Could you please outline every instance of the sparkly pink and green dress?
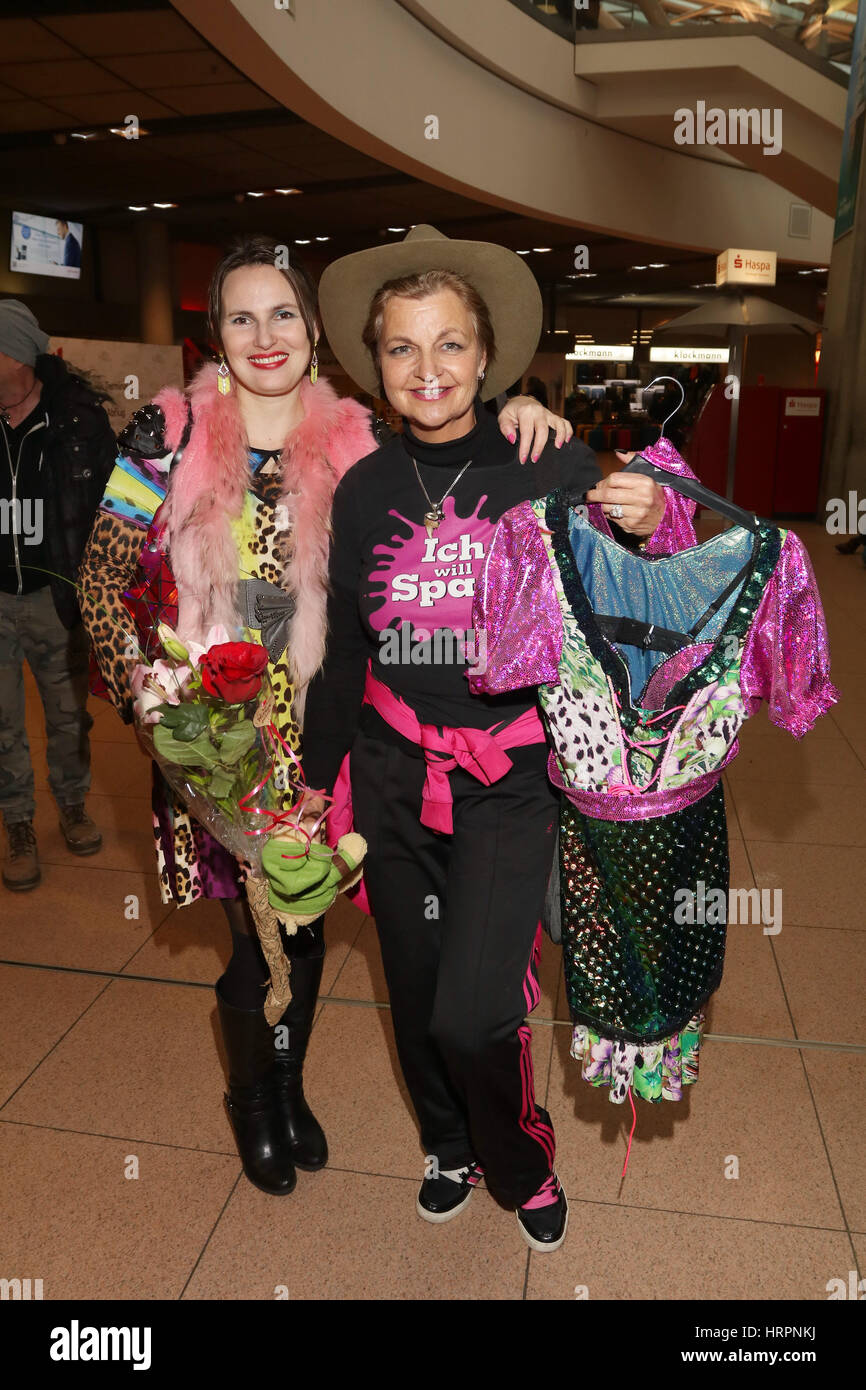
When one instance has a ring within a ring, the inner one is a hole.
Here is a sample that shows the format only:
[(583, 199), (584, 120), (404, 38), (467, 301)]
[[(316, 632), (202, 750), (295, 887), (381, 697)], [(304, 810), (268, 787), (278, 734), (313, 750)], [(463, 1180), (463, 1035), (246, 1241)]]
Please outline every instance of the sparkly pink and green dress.
[[(722, 980), (730, 870), (721, 770), (736, 756), (738, 730), (766, 699), (771, 721), (800, 738), (838, 697), (829, 679), (829, 655), (824, 616), (808, 556), (797, 535), (761, 521), (753, 532), (739, 525), (670, 555), (627, 550), (559, 493), (515, 508), (499, 521), (475, 602), (474, 625), (486, 631), (486, 668), (469, 679), (473, 690), (494, 694), (536, 683), (551, 745), (548, 774), (563, 793), (559, 837), (562, 934), (566, 988), (573, 1021), (572, 1053), (589, 1083), (610, 1087), (610, 1100), (621, 1103), (631, 1090), (648, 1101), (680, 1099), (683, 1086), (695, 1081), (705, 1005)], [(667, 440), (659, 451), (643, 451), (656, 465), (681, 473), (689, 470)]]

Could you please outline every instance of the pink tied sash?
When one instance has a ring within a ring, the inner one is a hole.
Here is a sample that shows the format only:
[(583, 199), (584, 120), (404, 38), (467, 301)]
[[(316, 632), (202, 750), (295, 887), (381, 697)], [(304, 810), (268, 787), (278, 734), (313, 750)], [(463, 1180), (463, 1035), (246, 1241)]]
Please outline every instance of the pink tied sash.
[[(373, 675), (368, 667), (363, 703), (372, 705), (391, 728), (424, 750), (427, 772), (422, 795), (421, 824), (445, 834), (453, 833), (452, 798), (449, 775), (458, 765), (487, 786), (501, 779), (513, 765), (505, 749), (547, 741), (537, 708), (531, 709), (503, 728), (480, 729), (444, 727), (441, 731), (434, 725), (422, 724), (408, 705)], [(350, 753), (343, 760), (334, 788), (332, 808), (326, 824), (329, 844), (334, 845), (341, 834), (349, 833), (353, 825), (351, 793)], [(363, 911), (371, 911), (361, 884), (348, 894)]]
[(503, 778), (513, 765), (504, 749), (545, 741), (545, 734), (537, 709), (531, 709), (503, 728), (495, 731), (471, 728), (438, 728), (434, 725), (421, 723), (408, 705), (375, 677), (368, 667), (364, 703), (370, 704), (393, 729), (423, 749), (427, 764), (427, 773), (422, 795), (421, 824), (445, 834), (453, 833), (452, 802), (449, 775), (458, 765), (486, 786)]

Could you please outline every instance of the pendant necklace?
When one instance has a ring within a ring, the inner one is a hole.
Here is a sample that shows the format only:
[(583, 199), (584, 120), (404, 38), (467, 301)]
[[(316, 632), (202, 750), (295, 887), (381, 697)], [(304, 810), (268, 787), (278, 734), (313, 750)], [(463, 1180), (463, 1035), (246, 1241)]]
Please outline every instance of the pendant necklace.
[(2, 419), (3, 423), (11, 427), (11, 420), (9, 412), (14, 410), (21, 406), (33, 393), (37, 384), (35, 380), (34, 383), (26, 394), (18, 401), (5, 406), (0, 406), (0, 419)]
[(424, 513), (424, 522), (428, 537), (431, 538), (441, 522), (444, 518), (443, 503), (450, 495), (473, 461), (472, 459), (468, 460), (455, 478), (450, 486), (438, 501), (434, 502), (431, 498), (421, 478), (416, 460), (411, 456), (417, 479), (430, 509)]

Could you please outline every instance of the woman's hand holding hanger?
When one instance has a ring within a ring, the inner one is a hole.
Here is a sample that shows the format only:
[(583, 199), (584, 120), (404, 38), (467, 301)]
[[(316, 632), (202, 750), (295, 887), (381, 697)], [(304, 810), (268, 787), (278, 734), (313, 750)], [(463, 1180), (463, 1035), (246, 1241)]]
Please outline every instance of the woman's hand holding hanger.
[[(614, 522), (626, 532), (645, 537), (651, 536), (664, 516), (666, 505), (664, 489), (642, 474), (617, 471), (611, 474), (585, 495), (587, 501), (601, 504), (604, 515)], [(634, 452), (624, 453), (617, 452), (617, 458), (627, 465), (635, 456)]]

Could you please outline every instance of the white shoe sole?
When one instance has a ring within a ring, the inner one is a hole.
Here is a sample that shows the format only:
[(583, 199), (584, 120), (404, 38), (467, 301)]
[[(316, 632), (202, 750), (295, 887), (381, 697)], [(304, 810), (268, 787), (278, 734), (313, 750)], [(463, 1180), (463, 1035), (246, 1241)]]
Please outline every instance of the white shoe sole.
[(525, 1241), (532, 1249), (540, 1253), (548, 1253), (558, 1250), (564, 1242), (567, 1234), (568, 1227), (569, 1213), (567, 1208), (564, 1227), (561, 1235), (556, 1242), (541, 1242), (530, 1235), (517, 1215), (518, 1226)]
[(416, 1198), (416, 1213), (424, 1220), (432, 1224), (443, 1224), (449, 1222), (463, 1212), (468, 1205), (474, 1189), (470, 1189), (466, 1198), (452, 1209), (443, 1213), (432, 1213), (422, 1206), (420, 1200)]

